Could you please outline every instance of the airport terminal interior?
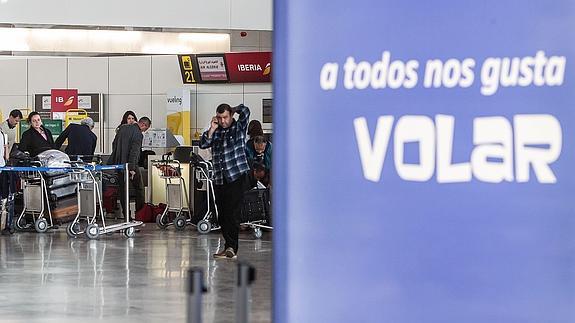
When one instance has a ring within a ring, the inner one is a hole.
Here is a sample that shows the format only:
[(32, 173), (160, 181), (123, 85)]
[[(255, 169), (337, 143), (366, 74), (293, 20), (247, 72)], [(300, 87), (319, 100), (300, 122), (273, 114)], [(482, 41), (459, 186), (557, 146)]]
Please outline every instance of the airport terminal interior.
[(205, 322), (516, 323), (575, 323), (575, 218), (573, 214), (575, 120), (572, 60), (575, 8), (573, 0), (540, 1), (428, 1), (184, 0), (140, 1), (0, 0), (0, 322)]
[[(1, 0), (0, 5), (0, 118), (6, 152), (0, 167), (0, 318), (1, 322), (272, 322), (272, 266), (273, 234), (271, 184), (271, 149), (273, 140), (272, 45), (272, 1), (227, 0), (215, 2), (174, 0), (141, 4), (137, 1), (85, 3)], [(202, 134), (214, 129), (228, 129), (217, 108), (222, 104), (230, 105), (222, 114), (235, 115), (231, 128), (238, 130), (236, 145), (246, 150), (246, 162), (239, 178), (226, 170), (222, 176), (212, 147), (202, 147)], [(218, 189), (222, 177), (242, 182), (242, 198), (231, 208), (236, 224), (218, 222), (221, 213), (231, 209), (216, 196), (227, 196)], [(230, 226), (239, 226), (237, 249), (225, 244)]]

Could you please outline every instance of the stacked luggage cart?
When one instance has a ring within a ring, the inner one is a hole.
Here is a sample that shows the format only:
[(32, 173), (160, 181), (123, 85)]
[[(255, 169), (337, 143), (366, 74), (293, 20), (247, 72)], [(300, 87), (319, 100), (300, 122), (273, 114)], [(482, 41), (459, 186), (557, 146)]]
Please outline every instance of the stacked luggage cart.
[(125, 194), (127, 211), (123, 222), (111, 224), (107, 224), (102, 206), (102, 171), (123, 171), (126, 192), (129, 192), (129, 178), (128, 165), (98, 165), (79, 161), (67, 162), (69, 167), (44, 167), (41, 162), (31, 161), (26, 166), (0, 167), (0, 171), (13, 172), (18, 172), (22, 181), (23, 201), (23, 208), (15, 223), (16, 230), (27, 230), (33, 227), (38, 233), (42, 233), (54, 227), (50, 203), (54, 198), (55, 193), (51, 192), (50, 186), (45, 178), (50, 174), (64, 174), (76, 187), (74, 191), (77, 195), (78, 212), (74, 220), (67, 226), (67, 234), (71, 237), (77, 237), (83, 234), (90, 239), (95, 239), (104, 234), (116, 232), (122, 232), (127, 237), (133, 237), (135, 233), (135, 227), (142, 225), (141, 221), (131, 221), (129, 217), (129, 194)]

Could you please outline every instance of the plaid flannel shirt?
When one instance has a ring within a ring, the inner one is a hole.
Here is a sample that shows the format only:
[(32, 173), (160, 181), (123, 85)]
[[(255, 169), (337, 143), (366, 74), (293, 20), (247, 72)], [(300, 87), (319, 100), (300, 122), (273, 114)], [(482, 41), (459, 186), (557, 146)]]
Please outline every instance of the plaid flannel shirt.
[(213, 178), (215, 185), (224, 185), (224, 176), (227, 183), (233, 182), (249, 171), (249, 167), (245, 152), (245, 143), (246, 133), (250, 112), (249, 108), (242, 104), (236, 107), (236, 111), (239, 115), (238, 121), (234, 120), (229, 128), (218, 127), (213, 133), (212, 138), (208, 138), (209, 129), (203, 133), (200, 142), (200, 148), (204, 149), (212, 147), (212, 158), (214, 175)]

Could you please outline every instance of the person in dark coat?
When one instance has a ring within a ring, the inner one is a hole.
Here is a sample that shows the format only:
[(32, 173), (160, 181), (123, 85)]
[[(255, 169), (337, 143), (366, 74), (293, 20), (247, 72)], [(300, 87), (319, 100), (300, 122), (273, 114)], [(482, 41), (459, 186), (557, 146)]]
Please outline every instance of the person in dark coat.
[(40, 153), (47, 150), (54, 149), (54, 141), (51, 132), (42, 125), (41, 117), (38, 112), (33, 111), (28, 116), (27, 120), (30, 128), (23, 133), (18, 149), (24, 152), (29, 152), (31, 157), (36, 157)]
[(118, 132), (119, 128), (123, 125), (128, 124), (136, 124), (138, 119), (137, 119), (136, 115), (133, 111), (129, 110), (125, 112), (122, 118), (120, 125), (116, 128), (116, 132)]
[[(125, 164), (128, 163), (128, 167), (130, 174), (130, 187), (134, 189), (136, 193), (135, 199), (137, 211), (144, 206), (144, 188), (142, 179), (138, 167), (138, 163), (142, 145), (143, 137), (142, 132), (144, 132), (151, 126), (151, 120), (146, 117), (142, 117), (138, 123), (132, 124), (126, 124), (119, 126), (115, 137), (112, 144), (112, 153), (108, 161), (109, 165)], [(123, 193), (121, 199), (122, 208), (125, 216), (126, 212), (124, 185), (124, 177), (122, 172), (119, 177), (119, 181), (120, 189)]]
[(95, 122), (89, 117), (82, 120), (80, 124), (69, 124), (56, 140), (55, 145), (55, 149), (60, 149), (65, 140), (68, 139), (68, 144), (64, 152), (70, 156), (75, 155), (93, 155), (96, 147), (97, 137), (92, 131)]

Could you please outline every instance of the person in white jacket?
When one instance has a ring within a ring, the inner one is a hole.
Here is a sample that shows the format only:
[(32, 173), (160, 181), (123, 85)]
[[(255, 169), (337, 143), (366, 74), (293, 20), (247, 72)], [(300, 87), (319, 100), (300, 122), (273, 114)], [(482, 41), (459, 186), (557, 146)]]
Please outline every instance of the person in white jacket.
[[(10, 172), (2, 171), (0, 169), (0, 227), (2, 234), (10, 234), (14, 232), (12, 228), (13, 208), (13, 191), (14, 189), (11, 184), (11, 176), (13, 176)], [(8, 146), (9, 148), (8, 136), (0, 127), (0, 168), (5, 167), (8, 160), (9, 153)]]
[[(21, 111), (17, 109), (13, 109), (10, 113), (7, 119), (0, 123), (0, 128), (8, 138), (7, 144), (8, 146), (8, 155), (10, 154), (12, 147), (16, 141), (16, 134), (17, 126), (23, 117)], [(24, 131), (24, 129), (21, 130)]]

